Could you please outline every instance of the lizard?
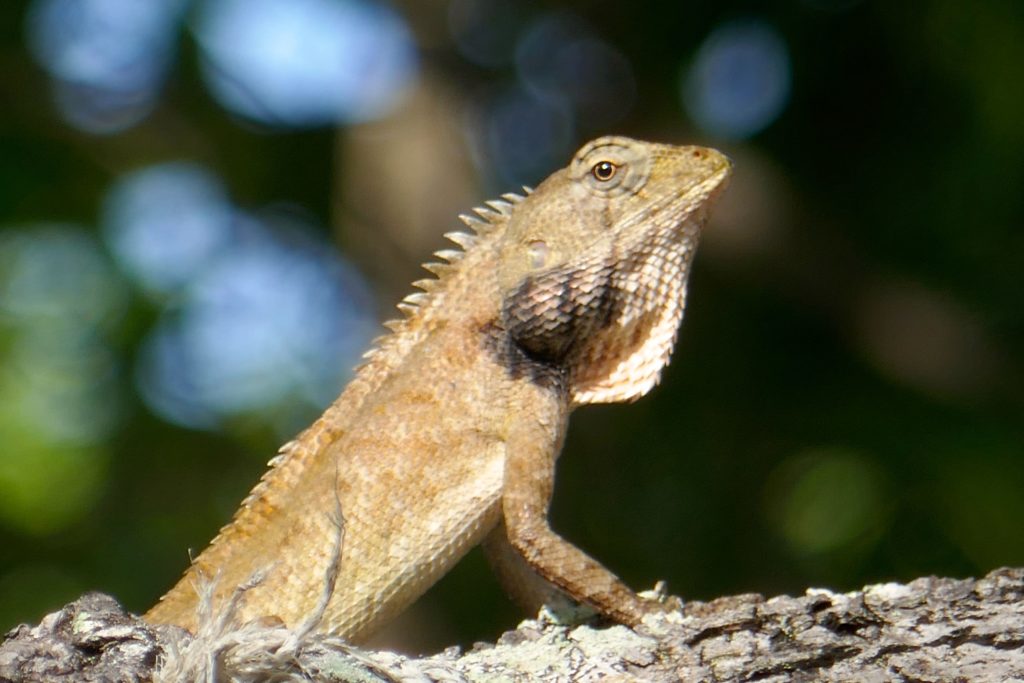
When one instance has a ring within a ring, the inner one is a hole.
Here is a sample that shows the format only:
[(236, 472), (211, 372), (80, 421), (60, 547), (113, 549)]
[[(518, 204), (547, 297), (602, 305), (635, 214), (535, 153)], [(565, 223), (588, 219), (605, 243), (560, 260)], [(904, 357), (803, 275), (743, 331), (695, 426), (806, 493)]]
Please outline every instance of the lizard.
[[(672, 351), (683, 314), (690, 266), (711, 204), (728, 182), (732, 162), (711, 148), (650, 143), (609, 135), (583, 145), (568, 164), (522, 195), (510, 193), (460, 217), (472, 231), (445, 235), (460, 248), (434, 252), (441, 261), (424, 265), (435, 277), (412, 283), (420, 290), (398, 304), (405, 317), (385, 323), (391, 332), (377, 339), (347, 386), (315, 423), (283, 447), (231, 520), (191, 564), (182, 579), (143, 616), (148, 622), (197, 629), (198, 583), (211, 580), (213, 604), (223, 606), (238, 586), (249, 584), (237, 607), (239, 620), (272, 618), (294, 628), (317, 609), (323, 610), (316, 629), (358, 643), (425, 592), (471, 548), (481, 543), (508, 593), (530, 607), (565, 596), (631, 627), (665, 604), (637, 595), (609, 570), (551, 530), (546, 517), (570, 411), (583, 404), (635, 401), (658, 382)], [(325, 606), (317, 607), (333, 560), (337, 574)], [(331, 552), (341, 523), (344, 541)]]

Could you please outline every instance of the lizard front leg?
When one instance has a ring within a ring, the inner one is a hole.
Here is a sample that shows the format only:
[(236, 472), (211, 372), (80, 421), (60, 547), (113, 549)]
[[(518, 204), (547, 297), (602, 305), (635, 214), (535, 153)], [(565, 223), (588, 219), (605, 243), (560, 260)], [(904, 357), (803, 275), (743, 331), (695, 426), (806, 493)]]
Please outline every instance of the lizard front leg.
[[(529, 403), (529, 414), (520, 416), (507, 444), (502, 507), (507, 544), (532, 571), (576, 601), (587, 604), (616, 621), (632, 626), (638, 625), (645, 614), (662, 608), (658, 603), (642, 599), (608, 569), (553, 531), (548, 524), (547, 515), (553, 489), (555, 460), (560, 449), (565, 418), (560, 426), (550, 424), (550, 415), (565, 415), (567, 408), (541, 404), (559, 399), (550, 393), (542, 398), (535, 396)], [(493, 537), (502, 532), (499, 526), (488, 540), (488, 554), (492, 562), (498, 562), (498, 576), (514, 596), (528, 603), (536, 601), (538, 596), (547, 601), (555, 594), (524, 575), (522, 566), (517, 567), (515, 560), (503, 559), (502, 539)]]
[(535, 615), (545, 605), (557, 611), (566, 611), (578, 605), (568, 594), (539, 575), (523, 558), (517, 549), (509, 542), (504, 522), (500, 522), (497, 527), (490, 531), (481, 544), (482, 549), (494, 573), (507, 594), (526, 614)]

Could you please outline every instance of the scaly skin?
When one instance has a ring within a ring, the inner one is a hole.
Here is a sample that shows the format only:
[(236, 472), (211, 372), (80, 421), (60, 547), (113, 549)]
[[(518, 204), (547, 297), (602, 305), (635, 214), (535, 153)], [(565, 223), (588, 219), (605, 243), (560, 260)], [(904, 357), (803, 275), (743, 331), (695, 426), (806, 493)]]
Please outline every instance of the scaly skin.
[(149, 621), (197, 629), (197, 581), (214, 579), (214, 609), (220, 609), (234, 589), (262, 571), (264, 579), (244, 595), (238, 618), (277, 617), (294, 628), (316, 610), (339, 533), (332, 516), (339, 507), (345, 521), (339, 575), (318, 629), (358, 641), (409, 605), (481, 540), (509, 590), (531, 606), (562, 592), (620, 622), (635, 626), (646, 612), (663, 606), (640, 598), (600, 564), (555, 534), (546, 523), (555, 467), (571, 410), (581, 404), (633, 400), (650, 390), (667, 363), (683, 313), (688, 270), (710, 205), (728, 179), (731, 163), (715, 150), (648, 143), (608, 136), (584, 145), (568, 167), (554, 173), (525, 198), (510, 195), (463, 219), (475, 232), (448, 235), (465, 250), (437, 252), (447, 263), (426, 265), (439, 278), (414, 283), (424, 291), (399, 304), (408, 317), (388, 324), (393, 333), (379, 340), (349, 385), (318, 421), (285, 447), (234, 516), (170, 592), (144, 616)]

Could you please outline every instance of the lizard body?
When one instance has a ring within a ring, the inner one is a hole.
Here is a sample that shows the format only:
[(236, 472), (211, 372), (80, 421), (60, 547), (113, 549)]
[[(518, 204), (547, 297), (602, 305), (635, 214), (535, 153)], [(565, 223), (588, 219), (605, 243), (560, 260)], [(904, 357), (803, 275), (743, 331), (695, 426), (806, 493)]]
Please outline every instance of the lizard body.
[(635, 400), (655, 384), (670, 355), (683, 310), (689, 267), (710, 203), (727, 181), (731, 164), (713, 149), (652, 144), (620, 137), (604, 137), (583, 146), (569, 166), (554, 173), (524, 198), (512, 194), (463, 219), (475, 232), (447, 235), (464, 249), (436, 252), (445, 262), (426, 265), (438, 278), (413, 283), (425, 291), (409, 296), (399, 306), (408, 317), (388, 324), (392, 332), (378, 341), (341, 395), (310, 428), (284, 447), (228, 525), (195, 560), (181, 580), (144, 617), (150, 621), (197, 629), (197, 578), (214, 580), (214, 606), (222, 605), (235, 588), (260, 573), (262, 579), (245, 594), (239, 608), (239, 618), (277, 617), (293, 628), (317, 608), (339, 532), (331, 513), (340, 506), (344, 531), (339, 572), (319, 629), (358, 641), (420, 596), (474, 545), (482, 542), (508, 589), (532, 604), (561, 592), (623, 623), (636, 624), (655, 604), (642, 600), (605, 568), (554, 533), (546, 521), (557, 459), (572, 408), (586, 403)]

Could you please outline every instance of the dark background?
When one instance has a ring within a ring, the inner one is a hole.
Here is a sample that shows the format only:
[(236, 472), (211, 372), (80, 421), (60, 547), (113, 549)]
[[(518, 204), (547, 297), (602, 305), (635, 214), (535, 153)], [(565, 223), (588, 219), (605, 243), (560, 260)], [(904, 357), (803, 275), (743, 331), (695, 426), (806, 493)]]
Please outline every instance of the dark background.
[[(96, 0), (55, 0), (0, 7), (0, 629), (37, 618), (88, 589), (105, 590), (141, 612), (177, 579), (187, 560), (226, 522), (279, 444), (313, 418), (340, 386), (382, 320), (463, 210), (556, 169), (588, 138), (607, 132), (720, 147), (736, 161), (734, 184), (721, 201), (692, 274), (688, 310), (672, 365), (658, 388), (635, 405), (585, 407), (573, 419), (552, 511), (554, 527), (641, 589), (666, 578), (672, 591), (692, 600), (744, 592), (801, 592), (807, 585), (846, 589), (926, 575), (977, 576), (1002, 565), (1024, 565), (1024, 304), (1024, 3), (1005, 1), (694, 3), (430, 1), (383, 5), (322, 0), (293, 5), (312, 16), (329, 5), (359, 10), (340, 21), (366, 24), (329, 40), (370, 39), (369, 49), (288, 60), (319, 39), (300, 32), (329, 21), (300, 22), (289, 48), (238, 37), (269, 65), (278, 57), (304, 75), (333, 60), (356, 81), (348, 96), (320, 106), (332, 74), (308, 86), (285, 69), (298, 93), (270, 103), (259, 90), (264, 71), (241, 77), (210, 38), (217, 1), (161, 2), (168, 16), (139, 33), (137, 54), (109, 54), (132, 34), (132, 1), (94, 21)], [(517, 620), (476, 550), (386, 637), (413, 650), (493, 638)], [(228, 236), (186, 269), (176, 221), (195, 218), (187, 194), (136, 208), (158, 256), (135, 262), (119, 237), (118, 186), (171, 162), (182, 164), (230, 209)], [(351, 109), (389, 77), (390, 100)], [(249, 14), (281, 28), (267, 0), (250, 5)], [(395, 48), (397, 72), (376, 69), (388, 47)], [(219, 75), (243, 95), (234, 99), (212, 84)], [(301, 94), (317, 106), (289, 110)]]

